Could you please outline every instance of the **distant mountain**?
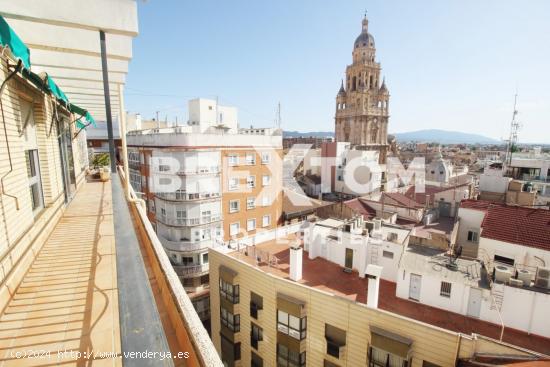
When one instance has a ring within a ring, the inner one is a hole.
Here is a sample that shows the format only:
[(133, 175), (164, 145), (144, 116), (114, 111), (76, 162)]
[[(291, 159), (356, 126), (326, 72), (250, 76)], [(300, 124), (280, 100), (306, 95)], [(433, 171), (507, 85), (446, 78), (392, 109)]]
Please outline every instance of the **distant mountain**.
[(398, 142), (439, 142), (445, 144), (496, 144), (501, 143), (501, 141), (480, 135), (454, 131), (450, 131), (434, 129), (429, 129), (427, 130), (422, 130), (400, 133), (395, 133), (393, 134)]
[(325, 132), (321, 131), (311, 132), (286, 131), (283, 132), (283, 137), (319, 137), (323, 138), (328, 137), (332, 137), (334, 136), (334, 132)]

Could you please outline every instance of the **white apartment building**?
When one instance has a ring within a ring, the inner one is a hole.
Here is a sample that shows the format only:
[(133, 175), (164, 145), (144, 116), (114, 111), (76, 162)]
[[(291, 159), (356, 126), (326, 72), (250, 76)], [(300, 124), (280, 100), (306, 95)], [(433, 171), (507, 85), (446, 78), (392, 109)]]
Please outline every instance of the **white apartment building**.
[(209, 270), (208, 249), (227, 242), (238, 241), (248, 236), (275, 229), (282, 219), (282, 179), (281, 175), (282, 135), (279, 129), (265, 128), (239, 129), (237, 123), (237, 109), (233, 107), (219, 106), (215, 100), (196, 99), (189, 101), (189, 121), (187, 125), (164, 128), (144, 129), (128, 133), (128, 149), (130, 168), (130, 180), (134, 188), (147, 203), (148, 215), (166, 252), (185, 288), (190, 294), (197, 310), (204, 320), (208, 318), (208, 274)]
[(409, 240), (410, 230), (397, 226), (384, 223), (377, 219), (371, 222), (365, 222), (360, 215), (350, 220), (327, 219), (314, 223), (304, 230), (304, 249), (308, 252), (310, 260), (320, 257), (344, 267), (348, 271), (356, 270), (360, 277), (365, 277), (368, 265), (382, 266), (381, 278), (392, 282), (396, 282), (398, 264)]

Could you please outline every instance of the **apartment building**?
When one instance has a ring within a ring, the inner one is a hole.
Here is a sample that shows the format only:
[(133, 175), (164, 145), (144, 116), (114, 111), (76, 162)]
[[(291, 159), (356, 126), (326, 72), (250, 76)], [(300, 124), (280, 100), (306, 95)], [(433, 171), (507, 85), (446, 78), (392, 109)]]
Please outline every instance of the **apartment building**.
[(133, 187), (147, 203), (148, 215), (180, 279), (192, 298), (203, 320), (209, 319), (208, 280), (209, 263), (208, 249), (216, 245), (233, 244), (274, 230), (282, 219), (282, 186), (281, 173), (282, 137), (279, 129), (257, 128), (242, 129), (238, 127), (236, 108), (218, 105), (215, 100), (196, 99), (189, 101), (189, 120), (186, 126), (135, 131), (128, 133), (128, 155), (130, 167), (130, 181)]
[(351, 272), (344, 271), (347, 267), (320, 256), (316, 257), (304, 250), (308, 234), (294, 236), (238, 249), (215, 248), (210, 250), (210, 267), (212, 322), (212, 339), (225, 366), (445, 366), (466, 365), (485, 356), (513, 361), (539, 359), (550, 353), (549, 339), (507, 328), (501, 338), (501, 326), (396, 297), (396, 284), (381, 278), (382, 266), (370, 264), (364, 269), (353, 267)]

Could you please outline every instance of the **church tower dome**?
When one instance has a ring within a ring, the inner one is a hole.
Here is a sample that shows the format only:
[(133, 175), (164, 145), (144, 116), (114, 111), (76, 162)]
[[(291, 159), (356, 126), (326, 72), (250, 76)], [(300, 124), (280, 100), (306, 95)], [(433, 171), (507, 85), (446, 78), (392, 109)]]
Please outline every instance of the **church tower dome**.
[(363, 20), (362, 21), (362, 30), (361, 34), (357, 37), (354, 43), (354, 49), (359, 48), (365, 47), (374, 48), (375, 46), (374, 37), (369, 33), (368, 32), (368, 20), (365, 15)]

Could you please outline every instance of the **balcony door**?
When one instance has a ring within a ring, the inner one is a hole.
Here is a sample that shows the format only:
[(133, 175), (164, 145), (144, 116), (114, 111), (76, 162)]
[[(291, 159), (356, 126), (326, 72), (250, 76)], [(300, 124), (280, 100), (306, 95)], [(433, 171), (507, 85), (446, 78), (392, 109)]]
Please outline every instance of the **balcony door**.
[(61, 116), (59, 120), (57, 120), (58, 142), (61, 159), (61, 168), (64, 187), (65, 201), (67, 204), (73, 197), (76, 190), (76, 180), (73, 155), (71, 130), (69, 120), (68, 118)]

